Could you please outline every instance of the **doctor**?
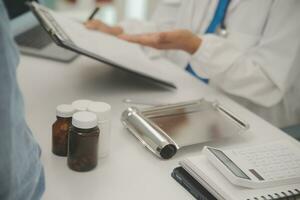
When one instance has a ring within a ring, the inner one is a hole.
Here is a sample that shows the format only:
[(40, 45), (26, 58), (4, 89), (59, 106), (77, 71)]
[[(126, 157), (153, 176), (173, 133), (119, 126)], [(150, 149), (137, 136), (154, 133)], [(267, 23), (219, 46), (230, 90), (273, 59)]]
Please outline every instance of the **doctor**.
[(300, 24), (298, 20), (300, 16), (300, 1), (294, 0), (283, 1), (279, 0), (186, 0), (181, 2), (177, 17), (174, 17), (174, 25), (167, 31), (159, 32), (149, 31), (145, 34), (127, 34), (124, 28), (120, 27), (123, 31), (117, 36), (125, 40), (162, 50), (162, 54), (183, 68), (188, 68), (190, 72), (204, 79), (209, 80), (209, 85), (218, 89), (277, 126), (282, 127), (300, 123), (300, 81), (299, 77), (300, 67)]

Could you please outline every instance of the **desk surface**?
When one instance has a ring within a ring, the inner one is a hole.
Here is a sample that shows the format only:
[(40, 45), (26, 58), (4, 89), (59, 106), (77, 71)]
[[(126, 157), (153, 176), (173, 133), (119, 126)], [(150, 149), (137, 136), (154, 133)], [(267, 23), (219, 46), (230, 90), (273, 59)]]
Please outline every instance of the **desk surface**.
[[(168, 103), (201, 98), (216, 99), (233, 112), (237, 113), (250, 124), (251, 130), (243, 136), (210, 144), (221, 147), (228, 147), (276, 140), (289, 137), (263, 120), (217, 92), (209, 88), (184, 72), (176, 70), (170, 73), (178, 85), (178, 90), (166, 90), (156, 86), (149, 82), (135, 76), (102, 64), (84, 57), (80, 57), (70, 64), (66, 64), (30, 57), (22, 56), (19, 72), (19, 82), (24, 95), (27, 117), (28, 122), (43, 151), (42, 158), (46, 175), (46, 191), (43, 200), (91, 200), (142, 199), (146, 200), (159, 199), (171, 199), (175, 200), (194, 199), (184, 189), (172, 179), (170, 175), (173, 169), (178, 165), (178, 161), (187, 156), (198, 154), (204, 145), (196, 145), (183, 149), (171, 160), (165, 161), (158, 159), (148, 151), (129, 133), (125, 130), (120, 122), (121, 113), (128, 106), (121, 102), (126, 98), (132, 98), (150, 100)], [(55, 119), (55, 109), (58, 104), (69, 103), (77, 99), (88, 99), (107, 102), (111, 104), (113, 109), (112, 132), (111, 152), (109, 156), (99, 161), (97, 169), (88, 173), (79, 173), (71, 171), (66, 164), (66, 158), (54, 156), (51, 152), (51, 127)]]

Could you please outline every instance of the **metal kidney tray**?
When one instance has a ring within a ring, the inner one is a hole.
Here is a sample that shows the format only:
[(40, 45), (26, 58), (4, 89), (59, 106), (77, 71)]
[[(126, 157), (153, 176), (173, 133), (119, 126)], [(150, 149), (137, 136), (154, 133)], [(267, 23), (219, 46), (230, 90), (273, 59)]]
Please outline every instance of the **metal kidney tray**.
[(207, 142), (235, 136), (244, 133), (250, 126), (216, 102), (210, 102), (203, 99), (199, 100), (174, 104), (158, 106), (144, 109), (139, 109), (135, 107), (130, 107), (123, 112), (121, 121), (130, 132), (139, 139), (141, 143), (157, 156), (164, 159), (168, 159), (174, 156), (179, 149), (183, 147), (195, 144)]

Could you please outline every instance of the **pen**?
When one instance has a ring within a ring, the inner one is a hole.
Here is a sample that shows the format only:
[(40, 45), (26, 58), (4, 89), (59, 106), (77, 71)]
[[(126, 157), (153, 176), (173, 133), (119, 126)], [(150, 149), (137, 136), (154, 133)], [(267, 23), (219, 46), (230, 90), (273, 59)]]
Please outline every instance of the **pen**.
[(142, 100), (135, 99), (125, 98), (127, 99), (123, 99), (123, 103), (128, 104), (136, 105), (149, 106), (156, 106), (168, 104), (164, 102), (157, 102)]
[(99, 5), (98, 7), (96, 7), (88, 19), (88, 21), (93, 19), (100, 9)]

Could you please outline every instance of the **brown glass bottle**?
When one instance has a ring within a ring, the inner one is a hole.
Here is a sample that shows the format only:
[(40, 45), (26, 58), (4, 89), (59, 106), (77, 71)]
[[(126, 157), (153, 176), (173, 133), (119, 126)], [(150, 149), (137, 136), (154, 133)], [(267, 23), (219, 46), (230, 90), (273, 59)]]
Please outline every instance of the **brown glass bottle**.
[(69, 129), (71, 125), (72, 120), (72, 116), (75, 110), (74, 109), (71, 105), (61, 105), (57, 107), (56, 111), (57, 119), (55, 123), (53, 124), (52, 129), (52, 151), (55, 155), (62, 156), (67, 156), (68, 145), (68, 141)]
[(88, 112), (79, 112), (74, 114), (69, 134), (68, 158), (68, 165), (72, 170), (80, 172), (85, 172), (89, 171), (93, 169), (97, 166), (98, 162), (98, 143), (100, 131), (97, 125), (97, 118), (95, 114)]

